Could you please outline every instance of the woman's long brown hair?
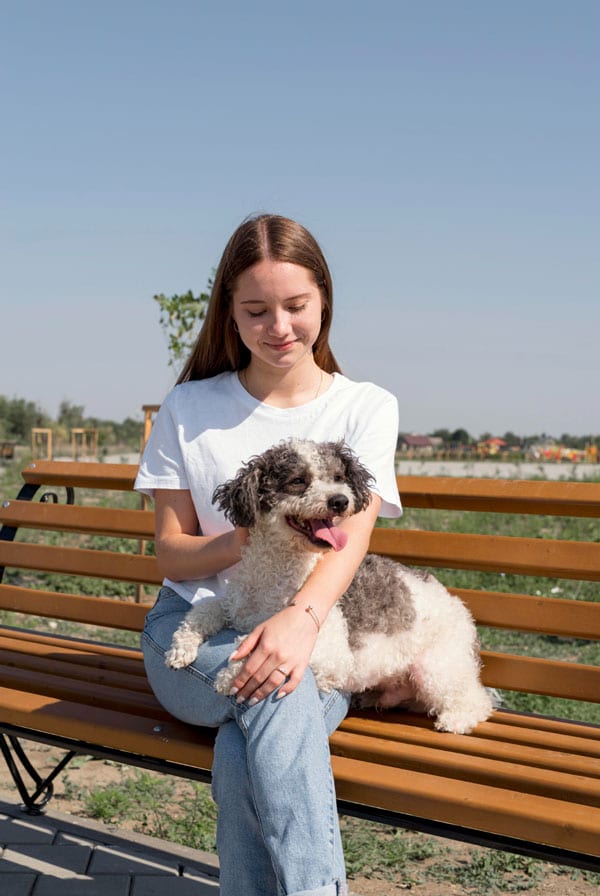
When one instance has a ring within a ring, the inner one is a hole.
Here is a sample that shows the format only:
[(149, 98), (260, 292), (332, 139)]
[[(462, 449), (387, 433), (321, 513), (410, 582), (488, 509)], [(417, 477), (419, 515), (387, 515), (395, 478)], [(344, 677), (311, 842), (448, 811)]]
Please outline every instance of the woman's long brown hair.
[(227, 244), (216, 272), (205, 319), (190, 355), (178, 379), (178, 383), (207, 378), (223, 372), (245, 369), (250, 361), (250, 353), (241, 341), (235, 328), (232, 313), (232, 297), (237, 279), (244, 270), (265, 259), (297, 264), (310, 271), (320, 291), (323, 305), (321, 330), (313, 347), (314, 359), (318, 366), (329, 373), (341, 372), (328, 342), (332, 316), (333, 293), (331, 276), (323, 254), (316, 240), (303, 226), (292, 220), (278, 215), (263, 214), (244, 221), (236, 230)]

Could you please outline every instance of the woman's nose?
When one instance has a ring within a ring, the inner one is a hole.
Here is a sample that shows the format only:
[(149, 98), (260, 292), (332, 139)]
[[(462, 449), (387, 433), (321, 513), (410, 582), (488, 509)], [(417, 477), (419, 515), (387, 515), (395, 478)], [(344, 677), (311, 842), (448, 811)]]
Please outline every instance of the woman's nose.
[(287, 333), (289, 328), (289, 315), (284, 311), (275, 311), (273, 314), (268, 323), (268, 328), (269, 332), (275, 335)]

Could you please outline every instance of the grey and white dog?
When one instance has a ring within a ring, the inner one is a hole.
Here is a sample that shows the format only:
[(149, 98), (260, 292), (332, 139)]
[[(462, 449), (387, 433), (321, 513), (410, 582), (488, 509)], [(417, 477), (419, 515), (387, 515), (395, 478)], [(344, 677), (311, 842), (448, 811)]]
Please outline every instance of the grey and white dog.
[[(466, 607), (431, 574), (409, 569), (387, 558), (368, 554), (360, 565), (352, 583), (322, 624), (310, 662), (319, 688), (325, 691), (335, 688), (357, 694), (359, 705), (406, 706), (422, 709), (434, 717), (436, 729), (465, 734), (491, 714), (493, 707), (491, 696), (481, 683), (478, 637), (472, 617)], [(165, 662), (175, 669), (192, 664), (202, 641), (226, 626), (247, 633), (270, 616), (288, 606), (322, 556), (330, 550), (342, 550), (348, 537), (335, 523), (367, 507), (373, 478), (345, 444), (290, 440), (274, 446), (244, 465), (234, 479), (216, 489), (213, 499), (233, 524), (251, 529), (240, 563), (233, 569), (225, 598), (204, 600), (192, 607), (174, 636)], [(227, 695), (243, 661), (232, 662), (218, 674), (215, 688)]]

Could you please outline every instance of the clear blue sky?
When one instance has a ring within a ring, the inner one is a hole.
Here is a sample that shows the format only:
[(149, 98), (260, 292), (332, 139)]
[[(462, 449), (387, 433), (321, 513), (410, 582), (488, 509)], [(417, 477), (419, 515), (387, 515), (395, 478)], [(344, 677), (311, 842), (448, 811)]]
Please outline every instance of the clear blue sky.
[(0, 0), (1, 131), (0, 394), (34, 400), (54, 415), (63, 398), (85, 406), (87, 413), (117, 419), (137, 414), (142, 404), (160, 402), (174, 379), (152, 294), (202, 290), (232, 230), (249, 213), (267, 210), (295, 217), (311, 229), (324, 248), (334, 275), (336, 307), (333, 347), (348, 376), (376, 381), (397, 394), (404, 431), (465, 427), (472, 433), (600, 432), (598, 385), (600, 318), (600, 4), (595, 0), (481, 0), (242, 2), (175, 0)]

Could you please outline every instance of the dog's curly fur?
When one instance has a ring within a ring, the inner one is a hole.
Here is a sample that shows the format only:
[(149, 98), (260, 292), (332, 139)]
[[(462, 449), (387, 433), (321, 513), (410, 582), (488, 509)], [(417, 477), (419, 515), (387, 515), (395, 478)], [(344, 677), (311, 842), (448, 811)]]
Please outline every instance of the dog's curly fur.
[[(478, 640), (474, 622), (466, 607), (433, 576), (375, 555), (366, 555), (349, 588), (329, 614), (321, 628), (310, 663), (320, 690), (338, 689), (355, 693), (359, 704), (386, 707), (407, 705), (424, 709), (435, 718), (435, 728), (465, 734), (492, 713), (492, 699), (481, 683)], [(250, 527), (249, 539), (223, 599), (205, 599), (192, 608), (175, 634), (165, 662), (174, 669), (192, 664), (201, 642), (226, 626), (246, 633), (290, 603), (322, 555), (329, 550), (343, 548), (343, 536), (332, 523), (367, 508), (372, 478), (346, 444), (289, 440), (272, 447), (243, 466), (234, 479), (217, 488), (213, 498), (233, 525)], [(238, 660), (219, 673), (215, 687), (226, 695), (243, 662)]]

